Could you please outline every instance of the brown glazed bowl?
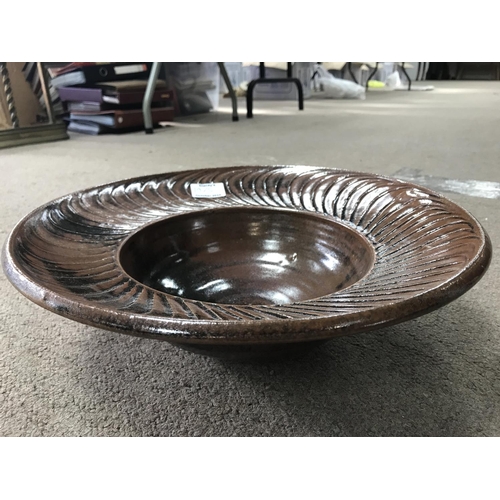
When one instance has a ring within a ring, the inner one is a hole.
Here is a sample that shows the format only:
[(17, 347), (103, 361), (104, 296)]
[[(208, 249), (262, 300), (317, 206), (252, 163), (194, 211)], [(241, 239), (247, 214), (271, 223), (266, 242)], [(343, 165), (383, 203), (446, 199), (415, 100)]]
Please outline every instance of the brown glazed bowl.
[(481, 226), (468, 212), (436, 193), (409, 183), (370, 174), (316, 167), (281, 166), (273, 167), (232, 167), (155, 175), (118, 182), (70, 194), (42, 206), (20, 221), (5, 243), (2, 260), (5, 273), (17, 289), (34, 302), (58, 314), (92, 326), (145, 337), (165, 340), (191, 351), (231, 359), (263, 358), (305, 352), (306, 348), (338, 336), (362, 332), (425, 314), (459, 297), (481, 279), (491, 259), (491, 242)]

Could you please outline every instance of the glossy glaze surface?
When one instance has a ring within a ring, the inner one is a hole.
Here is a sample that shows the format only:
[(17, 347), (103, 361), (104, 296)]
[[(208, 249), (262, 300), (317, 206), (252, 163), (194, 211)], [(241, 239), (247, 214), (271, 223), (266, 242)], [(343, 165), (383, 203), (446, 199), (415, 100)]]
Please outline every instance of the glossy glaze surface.
[(346, 288), (364, 277), (372, 269), (375, 254), (369, 242), (354, 230), (323, 217), (303, 212), (264, 209), (254, 207), (202, 211), (178, 216), (147, 226), (127, 240), (120, 251), (119, 260), (125, 271), (138, 281), (162, 292), (197, 301), (231, 304), (286, 304), (318, 298)]
[[(34, 211), (17, 225), (4, 246), (3, 265), (8, 278), (26, 297), (57, 313), (94, 326), (141, 336), (168, 340), (180, 346), (189, 343), (192, 349), (205, 349), (214, 355), (228, 346), (258, 346), (275, 350), (276, 345), (324, 340), (392, 324), (425, 313), (450, 302), (473, 286), (485, 272), (491, 257), (491, 242), (477, 221), (459, 206), (431, 191), (413, 184), (362, 173), (320, 167), (235, 167), (164, 174), (123, 181), (67, 195)], [(276, 253), (289, 261), (305, 252), (309, 256), (293, 266), (282, 265), (288, 275), (281, 281), (264, 273), (261, 264), (250, 265), (263, 251), (266, 240), (277, 246)], [(191, 183), (220, 182), (226, 194), (219, 198), (192, 198)], [(199, 289), (224, 272), (236, 296), (220, 294), (215, 288)], [(239, 269), (234, 280), (228, 270), (240, 254), (248, 271), (248, 281), (242, 283), (244, 271)], [(340, 267), (324, 265), (325, 256), (343, 254), (347, 248), (351, 253)], [(168, 259), (183, 256), (182, 271), (172, 270)], [(252, 227), (255, 222), (267, 235), (251, 241)], [(217, 263), (211, 259), (209, 248), (224, 248)], [(175, 287), (161, 290), (164, 277), (177, 279)], [(186, 237), (198, 222), (204, 228), (192, 238)], [(239, 246), (229, 238), (234, 231), (243, 239)], [(173, 238), (161, 235), (161, 229), (176, 233)], [(359, 235), (350, 242), (344, 241), (353, 234), (345, 226)], [(319, 264), (318, 272), (310, 272), (316, 258)], [(231, 211), (237, 222), (231, 223)]]

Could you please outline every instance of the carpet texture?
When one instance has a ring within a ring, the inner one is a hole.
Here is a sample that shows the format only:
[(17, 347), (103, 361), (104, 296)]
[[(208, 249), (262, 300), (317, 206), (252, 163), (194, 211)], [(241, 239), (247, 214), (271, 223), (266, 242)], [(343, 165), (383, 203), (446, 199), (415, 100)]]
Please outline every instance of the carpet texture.
[[(57, 316), (27, 301), (0, 275), (0, 436), (500, 436), (500, 292), (497, 285), (500, 272), (496, 257), (500, 242), (500, 200), (446, 193), (477, 217), (491, 236), (494, 255), (489, 271), (476, 287), (451, 304), (428, 315), (387, 329), (334, 340), (299, 360), (261, 365), (230, 364), (184, 352), (164, 342), (138, 339), (85, 326)], [(182, 120), (191, 126), (163, 129), (151, 136), (140, 133), (121, 136), (72, 136), (69, 141), (0, 150), (0, 168), (4, 181), (0, 214), (2, 243), (17, 221), (39, 205), (69, 192), (118, 179), (160, 172), (228, 165), (289, 164), (322, 165), (390, 175), (404, 168), (420, 170), (422, 174), (464, 180), (500, 181), (498, 128), (500, 124), (500, 82), (437, 82), (435, 92), (370, 92), (366, 101), (306, 101), (303, 113), (291, 102), (255, 102), (255, 119), (231, 123), (227, 99), (219, 112)]]

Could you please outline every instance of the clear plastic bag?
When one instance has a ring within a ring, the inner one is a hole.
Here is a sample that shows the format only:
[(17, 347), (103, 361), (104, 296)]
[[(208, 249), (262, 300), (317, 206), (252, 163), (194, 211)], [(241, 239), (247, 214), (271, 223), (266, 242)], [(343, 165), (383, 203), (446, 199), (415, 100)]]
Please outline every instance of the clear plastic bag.
[(386, 86), (390, 89), (395, 89), (402, 86), (401, 78), (400, 77), (399, 72), (396, 70), (390, 74), (387, 78), (385, 84), (386, 82)]
[(316, 65), (313, 77), (314, 83), (314, 87), (318, 94), (326, 98), (337, 99), (366, 99), (366, 92), (364, 87), (351, 81), (336, 78), (331, 74), (321, 65)]

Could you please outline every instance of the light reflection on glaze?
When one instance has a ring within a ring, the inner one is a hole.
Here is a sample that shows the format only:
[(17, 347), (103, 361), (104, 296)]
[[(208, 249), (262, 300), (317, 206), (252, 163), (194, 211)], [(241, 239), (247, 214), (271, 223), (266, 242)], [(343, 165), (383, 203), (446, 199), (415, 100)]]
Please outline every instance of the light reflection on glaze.
[(157, 290), (189, 299), (207, 302), (249, 304), (284, 304), (317, 298), (345, 288), (360, 280), (373, 267), (374, 253), (369, 242), (350, 229), (320, 217), (309, 214), (259, 208), (240, 208), (235, 210), (221, 210), (194, 213), (172, 218), (147, 227), (132, 237), (122, 249), (121, 256), (123, 268), (135, 279)]

